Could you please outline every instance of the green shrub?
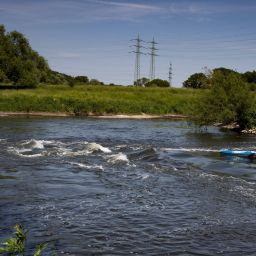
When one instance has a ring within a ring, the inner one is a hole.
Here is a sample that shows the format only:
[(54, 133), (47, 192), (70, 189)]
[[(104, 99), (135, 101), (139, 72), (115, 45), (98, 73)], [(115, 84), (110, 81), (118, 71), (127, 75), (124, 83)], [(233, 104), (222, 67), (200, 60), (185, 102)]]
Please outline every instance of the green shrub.
[(207, 94), (202, 97), (198, 105), (197, 110), (197, 120), (202, 124), (211, 124), (216, 122), (225, 124), (236, 123), (240, 126), (240, 129), (249, 128), (255, 126), (256, 120), (256, 110), (255, 97), (250, 90), (247, 84), (242, 80), (241, 76), (234, 73), (226, 74), (219, 72), (215, 72), (211, 79), (211, 83), (212, 87)]
[(151, 80), (150, 82), (145, 83), (145, 87), (168, 87), (170, 86), (168, 81), (160, 79), (153, 79), (155, 80)]
[(183, 82), (183, 86), (186, 88), (192, 88), (197, 89), (208, 88), (209, 86), (209, 82), (207, 76), (203, 73), (196, 73), (192, 75), (191, 75), (187, 80)]

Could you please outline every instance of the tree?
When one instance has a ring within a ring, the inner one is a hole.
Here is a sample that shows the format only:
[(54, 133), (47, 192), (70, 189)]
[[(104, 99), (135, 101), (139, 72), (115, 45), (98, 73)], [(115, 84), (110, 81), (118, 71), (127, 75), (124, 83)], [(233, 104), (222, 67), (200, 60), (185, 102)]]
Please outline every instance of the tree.
[(8, 38), (11, 44), (12, 48), (12, 54), (15, 56), (20, 57), (26, 59), (28, 59), (33, 51), (30, 46), (28, 41), (24, 36), (23, 34), (16, 31), (14, 31), (7, 34), (7, 38)]
[(150, 81), (148, 78), (142, 77), (144, 78), (141, 78), (134, 82), (134, 85), (137, 86), (143, 86)]
[(215, 71), (211, 79), (211, 88), (207, 94), (202, 98), (198, 106), (197, 116), (197, 120), (201, 124), (207, 124), (220, 123), (225, 124), (236, 123), (239, 125), (240, 129), (249, 128), (256, 126), (256, 101), (255, 97), (246, 85), (240, 75), (232, 72), (228, 74), (224, 73), (220, 71)]
[(243, 73), (242, 76), (244, 80), (248, 83), (255, 83), (256, 85), (256, 71), (250, 71)]
[(104, 85), (104, 83), (99, 81), (100, 80), (95, 79), (91, 79), (89, 82), (90, 85)]
[[(43, 83), (60, 84), (66, 84), (72, 86), (77, 82), (75, 78), (71, 76), (61, 73), (53, 71), (49, 68), (47, 61), (35, 51), (31, 47), (28, 41), (22, 33), (15, 31), (10, 32), (6, 33), (4, 25), (0, 25), (0, 82), (9, 81), (18, 88), (30, 87), (34, 87), (41, 82)], [(76, 78), (80, 82), (88, 82), (88, 78), (85, 76), (81, 76)]]
[(89, 81), (88, 77), (86, 76), (77, 76), (73, 79), (75, 79), (75, 82), (83, 84), (87, 84)]
[(208, 88), (209, 86), (209, 81), (207, 77), (204, 73), (196, 73), (192, 75), (191, 75), (187, 80), (183, 82), (183, 86), (187, 88), (192, 88), (197, 89)]
[(168, 81), (160, 79), (155, 79), (151, 81), (146, 83), (145, 86), (146, 87), (168, 87), (170, 86)]
[(47, 63), (44, 58), (32, 49), (28, 41), (23, 34), (16, 31), (6, 33), (3, 25), (0, 25), (0, 71), (1, 75), (0, 82), (7, 81), (11, 82), (17, 87), (33, 87), (37, 85), (46, 75), (50, 70)]
[(229, 69), (222, 67), (217, 68), (213, 69), (212, 74), (213, 75), (216, 73), (220, 73), (225, 76), (227, 76), (231, 74), (241, 75), (240, 74), (239, 72), (238, 74), (238, 72), (231, 69)]

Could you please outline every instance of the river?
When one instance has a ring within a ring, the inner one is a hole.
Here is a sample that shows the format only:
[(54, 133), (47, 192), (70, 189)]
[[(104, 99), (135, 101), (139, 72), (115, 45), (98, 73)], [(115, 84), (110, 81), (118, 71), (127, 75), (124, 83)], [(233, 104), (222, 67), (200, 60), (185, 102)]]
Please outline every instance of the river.
[(112, 120), (81, 118), (43, 118), (0, 118), (0, 242), (12, 235), (14, 225), (19, 222), (27, 231), (27, 245), (30, 256), (37, 243), (47, 242), (46, 256), (54, 252), (58, 255), (240, 255), (256, 255), (256, 162), (240, 158), (225, 158), (218, 153), (221, 148), (256, 149), (256, 137), (221, 131), (217, 128), (200, 129), (185, 121), (135, 120)]

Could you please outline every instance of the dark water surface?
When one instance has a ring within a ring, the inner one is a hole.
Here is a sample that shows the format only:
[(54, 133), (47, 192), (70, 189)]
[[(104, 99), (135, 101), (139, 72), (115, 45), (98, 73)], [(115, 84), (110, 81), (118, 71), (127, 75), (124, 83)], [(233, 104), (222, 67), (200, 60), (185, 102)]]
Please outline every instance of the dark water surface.
[(235, 133), (218, 131), (217, 127), (202, 131), (190, 126), (186, 122), (117, 120), (102, 120), (71, 118), (1, 118), (0, 123), (0, 242), (11, 235), (14, 223), (21, 223), (28, 231), (28, 246), (31, 251), (39, 242), (49, 242), (46, 255), (51, 255), (52, 250), (61, 255), (127, 255), (131, 254), (142, 255), (256, 255), (256, 163), (245, 159), (226, 159), (220, 156), (218, 151), (223, 148), (233, 148), (251, 150), (256, 148), (256, 136), (241, 136)]

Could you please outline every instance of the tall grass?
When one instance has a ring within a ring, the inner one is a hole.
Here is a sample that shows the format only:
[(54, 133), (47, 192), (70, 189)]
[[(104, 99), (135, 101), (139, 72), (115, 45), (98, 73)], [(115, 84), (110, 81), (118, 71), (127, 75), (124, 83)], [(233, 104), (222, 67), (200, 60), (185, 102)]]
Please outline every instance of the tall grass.
[(139, 114), (143, 113), (150, 114), (183, 114), (188, 115), (193, 113), (194, 106), (200, 96), (205, 92), (198, 90), (172, 88), (147, 88), (135, 87), (113, 86), (80, 86), (72, 88), (65, 86), (59, 86), (49, 85), (47, 86), (42, 86), (36, 89), (18, 90), (4, 90), (0, 91), (0, 111), (23, 111), (28, 112), (32, 111), (49, 112), (65, 112), (79, 114), (86, 114), (90, 113), (99, 114)]

